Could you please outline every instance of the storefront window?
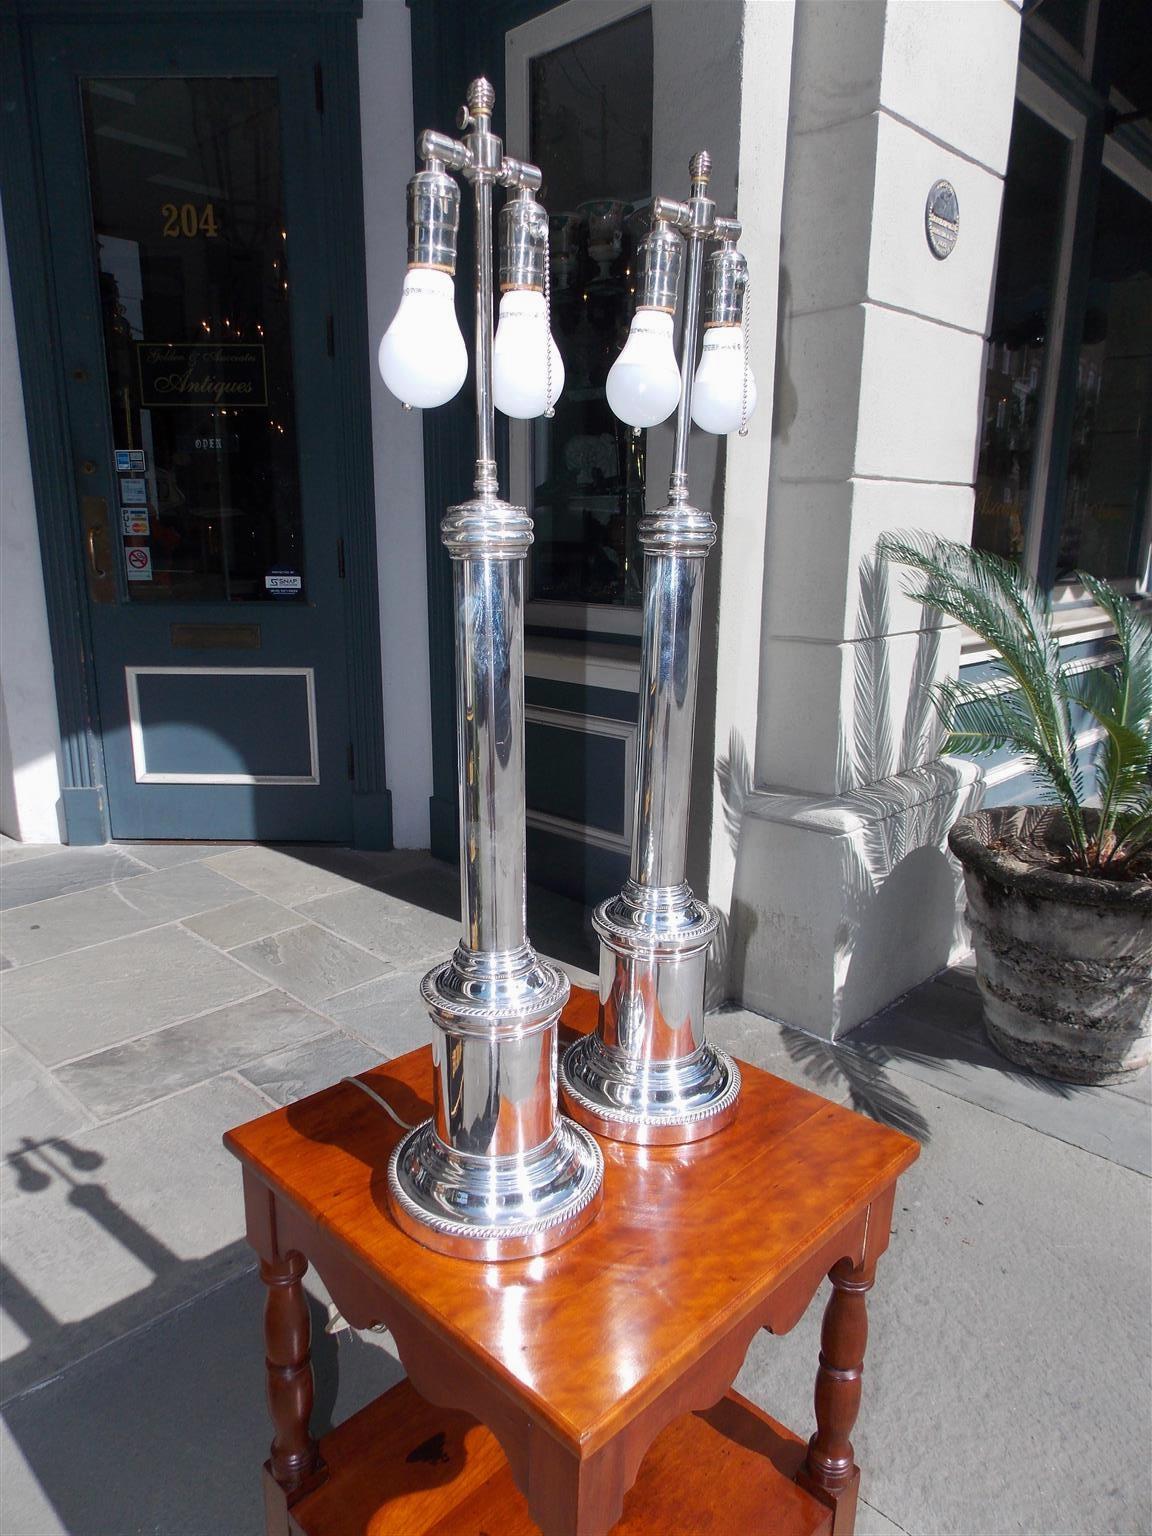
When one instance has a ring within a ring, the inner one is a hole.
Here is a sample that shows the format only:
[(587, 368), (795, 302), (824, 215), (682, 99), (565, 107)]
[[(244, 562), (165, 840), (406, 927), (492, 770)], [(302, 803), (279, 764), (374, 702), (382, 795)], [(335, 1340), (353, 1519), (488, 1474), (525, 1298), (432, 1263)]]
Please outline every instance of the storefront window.
[(1044, 0), (1038, 18), (1050, 27), (1079, 53), (1084, 52), (1086, 24), (1089, 8), (1089, 0)]
[(1057, 130), (1018, 101), (1016, 106), (1004, 195), (994, 308), (988, 347), (980, 447), (976, 484), (973, 544), (1007, 558), (1021, 557), (1036, 469), (1042, 401), (1068, 168), (1068, 142)]
[(271, 78), (160, 78), (85, 80), (83, 102), (110, 402), (129, 596), (135, 602), (304, 600), (300, 489), (297, 474), (287, 237), (281, 192), (280, 121), (277, 81)]
[(635, 434), (612, 415), (605, 396), (606, 375), (626, 336), (633, 313), (637, 242), (647, 231), (651, 193), (651, 133), (653, 86), (652, 20), (647, 10), (533, 59), (530, 80), (530, 156), (543, 171), (542, 199), (550, 210), (552, 325), (566, 365), (566, 385), (553, 419), (533, 423), (531, 476), (536, 537), (531, 553), (531, 596), (536, 601), (637, 607), (641, 599), (642, 561), (636, 532), (644, 505), (646, 433)]
[(1109, 579), (1133, 574), (1141, 516), (1147, 498), (1152, 445), (1152, 203), (1106, 168), (1101, 175), (1086, 309), (1076, 361), (1076, 394), (1056, 579), (1071, 577), (1078, 568)]

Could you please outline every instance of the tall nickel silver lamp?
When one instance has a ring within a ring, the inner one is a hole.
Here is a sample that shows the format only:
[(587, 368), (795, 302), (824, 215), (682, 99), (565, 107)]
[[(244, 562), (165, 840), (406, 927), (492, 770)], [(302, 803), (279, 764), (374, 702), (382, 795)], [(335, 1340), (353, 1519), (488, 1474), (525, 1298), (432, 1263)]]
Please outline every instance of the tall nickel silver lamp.
[[(423, 166), (409, 184), (409, 267), (398, 313), (380, 345), (380, 367), (388, 387), (409, 406), (435, 407), (453, 397), (464, 383), (468, 359), (452, 301), (460, 196), (456, 174), (472, 183), (475, 201), (476, 389), (477, 454), (473, 497), (449, 509), (440, 527), (454, 572), (462, 936), (453, 956), (426, 975), (420, 988), (433, 1022), (433, 1117), (401, 1138), (387, 1170), (390, 1209), (401, 1229), (435, 1251), (478, 1260), (503, 1260), (544, 1252), (571, 1238), (594, 1218), (601, 1200), (604, 1159), (591, 1134), (559, 1115), (557, 1105), (557, 1021), (570, 989), (564, 973), (540, 961), (526, 935), (525, 900), (523, 571), (533, 532), (527, 512), (500, 499), (495, 458), (494, 408), (525, 417), (549, 413), (564, 378), (551, 337), (545, 298), (547, 218), (535, 195), (541, 183), (540, 169), (504, 156), (502, 142), (491, 130), (494, 89), (483, 78), (472, 81), (460, 116), (461, 140), (426, 131), (417, 142)], [(510, 192), (501, 216), (500, 328), (493, 334), (492, 202), (496, 185)]]
[[(694, 895), (686, 880), (686, 854), (705, 560), (717, 532), (712, 516), (689, 501), (687, 465), (691, 422), (712, 433), (743, 432), (756, 396), (746, 352), (747, 262), (735, 245), (742, 228), (735, 219), (719, 217), (708, 192), (711, 158), (703, 151), (691, 159), (691, 193), (688, 201), (654, 200), (651, 230), (641, 247), (636, 313), (628, 340), (608, 377), (608, 400), (616, 415), (635, 428), (651, 426), (677, 411), (668, 505), (642, 518), (638, 531), (645, 561), (638, 764), (630, 875), (621, 893), (597, 908), (592, 919), (600, 941), (598, 1029), (571, 1046), (561, 1065), (563, 1107), (581, 1124), (613, 1140), (645, 1145), (694, 1142), (722, 1130), (736, 1114), (741, 1080), (733, 1059), (706, 1041), (704, 1023), (705, 966), (719, 919), (714, 909)], [(674, 317), (687, 248), (681, 362), (674, 355)], [(702, 285), (704, 293), (704, 342), (698, 369), (696, 356)], [(718, 246), (704, 259), (709, 241)]]

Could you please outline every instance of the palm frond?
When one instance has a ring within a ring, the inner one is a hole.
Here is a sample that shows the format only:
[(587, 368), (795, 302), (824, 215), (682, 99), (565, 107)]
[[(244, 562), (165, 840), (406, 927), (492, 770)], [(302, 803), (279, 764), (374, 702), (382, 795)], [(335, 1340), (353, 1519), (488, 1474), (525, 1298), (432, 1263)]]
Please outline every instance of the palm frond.
[(1141, 800), (1117, 814), (1115, 829), (1117, 851), (1124, 850), (1130, 858), (1152, 846), (1152, 789), (1148, 789)]
[(880, 541), (881, 553), (918, 571), (925, 580), (907, 587), (908, 594), (972, 629), (999, 653), (1000, 663), (1023, 691), (1049, 754), (1067, 762), (1067, 777), (1078, 802), (1083, 800), (1083, 787), (1072, 747), (1072, 733), (1067, 701), (1057, 684), (1061, 674), (1059, 650), (1046, 597), (1017, 567), (988, 553), (946, 540), (888, 536)]
[(931, 756), (933, 702), (932, 682), (937, 672), (941, 631), (938, 627), (925, 625), (918, 633), (908, 699), (905, 711), (897, 770), (905, 771), (922, 763)]
[(891, 692), (886, 639), (889, 630), (888, 571), (883, 561), (869, 561), (862, 563), (860, 574), (860, 601), (857, 622), (857, 643), (854, 648), (852, 761), (856, 780), (867, 785), (887, 778), (896, 771), (889, 713)]
[[(949, 732), (946, 749), (978, 755), (1008, 747), (1023, 757), (1066, 817), (1079, 867), (1090, 870), (1131, 855), (1152, 840), (1152, 622), (1114, 588), (1087, 572), (1078, 576), (1116, 630), (1116, 662), (1084, 672), (1064, 666), (1047, 596), (1013, 563), (953, 541), (912, 534), (883, 536), (878, 545), (879, 557), (905, 564), (913, 574), (904, 588), (910, 597), (973, 630), (996, 655), (991, 683), (944, 682), (933, 689), (934, 701)], [(1072, 725), (1072, 705), (1086, 709), (1104, 733), (1095, 767), (1101, 809), (1090, 836), (1084, 809), (1085, 794)]]
[(1120, 656), (1117, 675), (1122, 685), (1123, 702), (1121, 720), (1136, 727), (1152, 728), (1152, 622), (1147, 615), (1139, 612), (1131, 602), (1107, 583), (1085, 572), (1078, 572), (1078, 578), (1111, 621), (1115, 629)]
[(1078, 577), (1114, 626), (1118, 656), (1115, 664), (1086, 671), (1066, 680), (1068, 696), (1088, 711), (1105, 732), (1105, 743), (1097, 761), (1097, 785), (1101, 805), (1098, 843), (1105, 847), (1118, 830), (1118, 817), (1143, 800), (1152, 768), (1152, 625), (1122, 594), (1089, 573), (1079, 572)]
[(1026, 757), (1064, 811), (1080, 861), (1087, 862), (1089, 841), (1082, 812), (1083, 782), (1075, 752), (1068, 695), (1047, 598), (1018, 567), (987, 553), (954, 542), (914, 535), (901, 537), (887, 535), (879, 542), (881, 556), (904, 564), (918, 574), (906, 588), (908, 595), (975, 631), (998, 655), (996, 671), (1012, 681), (1015, 693), (988, 694), (946, 683), (936, 694), (943, 708), (963, 709), (963, 721), (953, 718), (954, 742), (973, 742), (972, 751), (1010, 744)]

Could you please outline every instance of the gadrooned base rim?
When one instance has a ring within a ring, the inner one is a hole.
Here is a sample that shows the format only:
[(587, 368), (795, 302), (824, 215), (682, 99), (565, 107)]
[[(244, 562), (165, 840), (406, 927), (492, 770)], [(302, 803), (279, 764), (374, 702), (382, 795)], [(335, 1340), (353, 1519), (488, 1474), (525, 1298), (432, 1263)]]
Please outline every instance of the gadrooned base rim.
[(479, 1183), (485, 1159), (472, 1159), (463, 1168), (436, 1135), (430, 1119), (403, 1136), (388, 1161), (387, 1190), (390, 1213), (401, 1230), (423, 1246), (443, 1255), (481, 1262), (499, 1262), (540, 1255), (560, 1246), (581, 1233), (597, 1216), (603, 1200), (604, 1157), (600, 1148), (585, 1128), (562, 1118), (558, 1123), (555, 1157), (533, 1168), (533, 1177), (541, 1188), (550, 1186), (556, 1167), (571, 1157), (577, 1173), (564, 1199), (544, 1216), (526, 1218), (522, 1209), (511, 1214), (506, 1222), (481, 1223), (451, 1217), (436, 1209), (429, 1209), (409, 1186), (402, 1169), (411, 1154), (422, 1166), (437, 1169), (440, 1182), (462, 1188), (468, 1185), (470, 1172)]
[(706, 1101), (698, 1104), (688, 1113), (662, 1110), (653, 1103), (629, 1110), (592, 1091), (581, 1074), (581, 1065), (596, 1048), (598, 1038), (594, 1033), (575, 1042), (563, 1056), (560, 1067), (560, 1095), (563, 1108), (572, 1121), (606, 1139), (632, 1145), (684, 1145), (711, 1137), (730, 1125), (738, 1112), (742, 1078), (735, 1060), (719, 1048), (707, 1043), (703, 1049), (713, 1057), (718, 1071), (716, 1092)]

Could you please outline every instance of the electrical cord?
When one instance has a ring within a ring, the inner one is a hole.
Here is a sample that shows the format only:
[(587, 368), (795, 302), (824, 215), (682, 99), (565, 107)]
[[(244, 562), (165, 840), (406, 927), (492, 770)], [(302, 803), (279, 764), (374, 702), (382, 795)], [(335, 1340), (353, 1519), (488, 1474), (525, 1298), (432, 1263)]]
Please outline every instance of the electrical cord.
[[(329, 1305), (325, 1331), (329, 1335), (335, 1335), (346, 1330), (353, 1334), (358, 1331), (368, 1331), (380, 1333), (389, 1333), (387, 1325), (380, 1323), (371, 1324), (367, 1330), (354, 1330), (334, 1302)], [(341, 1081), (355, 1086), (376, 1102), (402, 1130), (411, 1130), (415, 1127), (401, 1118), (387, 1101), (373, 1089), (355, 1076), (344, 1076)]]
[(388, 1102), (374, 1090), (355, 1076), (344, 1076), (341, 1081), (354, 1085), (377, 1103), (402, 1130), (413, 1130), (415, 1126), (401, 1118)]

